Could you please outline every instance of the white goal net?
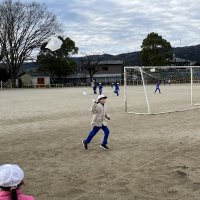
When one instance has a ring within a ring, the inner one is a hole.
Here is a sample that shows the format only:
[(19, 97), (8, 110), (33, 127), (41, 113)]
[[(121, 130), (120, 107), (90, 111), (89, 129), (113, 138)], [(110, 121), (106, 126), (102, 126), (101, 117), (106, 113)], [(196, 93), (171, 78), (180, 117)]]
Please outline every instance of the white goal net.
[(128, 113), (143, 114), (157, 114), (175, 112), (196, 109), (200, 108), (200, 66), (165, 66), (160, 67), (156, 66), (146, 67), (138, 67), (128, 66), (124, 68), (124, 97), (125, 109)]

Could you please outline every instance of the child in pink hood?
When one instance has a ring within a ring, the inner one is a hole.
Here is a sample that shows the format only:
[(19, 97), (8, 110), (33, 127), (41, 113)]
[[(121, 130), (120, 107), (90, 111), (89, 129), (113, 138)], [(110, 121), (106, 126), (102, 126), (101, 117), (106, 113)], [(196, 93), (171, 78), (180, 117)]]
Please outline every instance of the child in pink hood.
[(23, 180), (24, 178), (24, 174), (23, 170), (17, 165), (5, 164), (0, 166), (0, 200), (33, 200), (35, 199), (31, 196), (26, 195), (22, 194), (20, 187), (24, 184)]

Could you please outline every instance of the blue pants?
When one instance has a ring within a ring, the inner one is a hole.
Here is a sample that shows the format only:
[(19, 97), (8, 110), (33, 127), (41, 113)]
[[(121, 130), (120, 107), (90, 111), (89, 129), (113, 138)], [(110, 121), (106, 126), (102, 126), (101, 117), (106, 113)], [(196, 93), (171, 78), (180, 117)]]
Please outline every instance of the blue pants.
[(108, 130), (107, 126), (102, 125), (102, 127), (100, 127), (94, 126), (93, 129), (89, 134), (85, 142), (87, 143), (87, 144), (91, 142), (92, 139), (101, 128), (104, 132), (104, 138), (102, 144), (105, 145), (107, 144), (107, 142), (109, 134), (109, 128)]
[(160, 88), (158, 87), (156, 87), (155, 94), (158, 89), (159, 93), (161, 93), (160, 90)]
[(99, 90), (99, 95), (101, 95), (102, 94), (102, 90)]
[(117, 94), (118, 97), (119, 95), (119, 91), (117, 90), (113, 91)]

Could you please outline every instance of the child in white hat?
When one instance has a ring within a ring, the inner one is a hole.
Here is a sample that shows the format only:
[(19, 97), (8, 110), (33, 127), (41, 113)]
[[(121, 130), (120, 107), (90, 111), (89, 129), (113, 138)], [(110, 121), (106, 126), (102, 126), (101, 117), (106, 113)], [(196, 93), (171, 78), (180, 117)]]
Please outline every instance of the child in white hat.
[(91, 109), (91, 112), (94, 114), (93, 119), (91, 124), (93, 125), (93, 129), (89, 134), (87, 138), (88, 139), (82, 140), (83, 145), (86, 150), (88, 149), (88, 145), (91, 141), (92, 139), (101, 128), (104, 132), (104, 138), (102, 144), (101, 143), (100, 147), (106, 150), (108, 150), (107, 142), (109, 134), (109, 130), (107, 126), (107, 124), (105, 119), (106, 117), (109, 121), (110, 120), (110, 116), (109, 115), (106, 111), (106, 108), (104, 107), (105, 101), (106, 103), (107, 96), (106, 96), (102, 94), (98, 96), (97, 101), (93, 100), (93, 105)]
[(0, 166), (0, 200), (34, 200), (33, 196), (23, 195), (20, 189), (21, 187), (24, 183), (23, 181), (24, 177), (24, 173), (22, 169), (17, 165), (7, 164), (5, 164)]

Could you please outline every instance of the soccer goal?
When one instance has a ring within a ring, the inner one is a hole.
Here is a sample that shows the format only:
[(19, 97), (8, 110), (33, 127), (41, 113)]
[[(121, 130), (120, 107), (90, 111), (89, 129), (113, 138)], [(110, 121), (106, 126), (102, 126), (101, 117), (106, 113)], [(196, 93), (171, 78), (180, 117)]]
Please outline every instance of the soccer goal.
[(164, 66), (160, 67), (156, 66), (147, 67), (125, 66), (124, 69), (124, 97), (125, 111), (129, 113), (140, 114), (159, 114), (175, 112), (183, 111), (200, 108), (200, 66)]

